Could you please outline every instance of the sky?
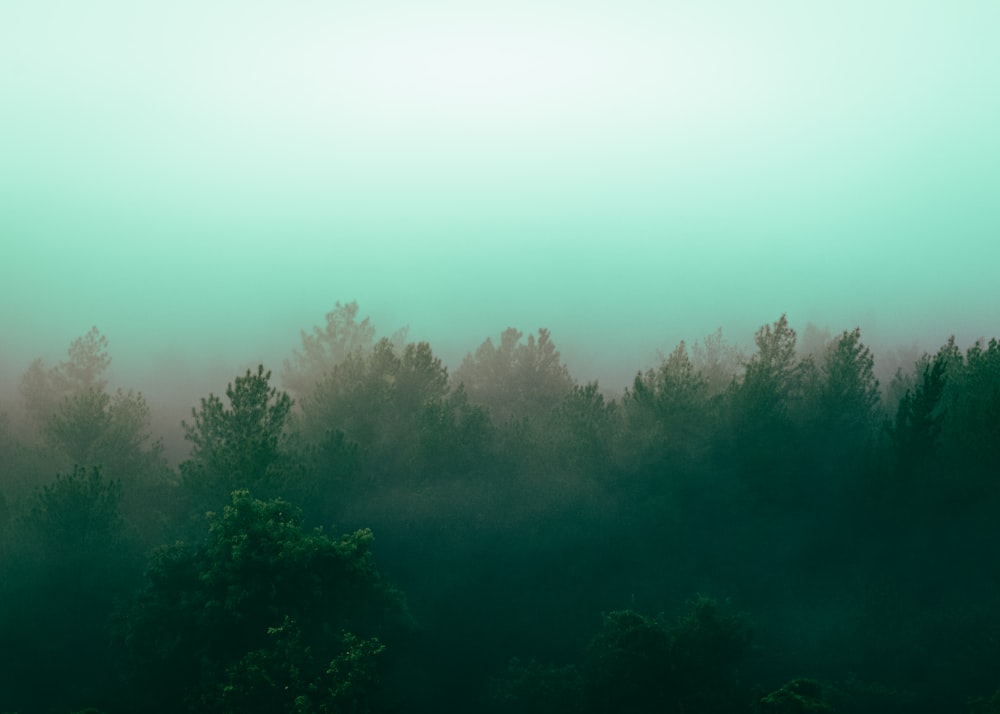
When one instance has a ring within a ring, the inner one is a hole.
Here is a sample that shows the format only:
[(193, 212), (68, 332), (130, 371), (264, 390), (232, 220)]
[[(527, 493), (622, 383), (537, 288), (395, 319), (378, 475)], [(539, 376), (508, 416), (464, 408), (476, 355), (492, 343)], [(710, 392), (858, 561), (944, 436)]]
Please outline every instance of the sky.
[(722, 328), (732, 340), (749, 344), (754, 329), (787, 313), (794, 327), (810, 321), (835, 332), (859, 326), (868, 340), (935, 347), (954, 333), (962, 344), (1000, 334), (1000, 41), (1000, 4), (993, 0), (816, 2), (717, 0), (691, 2), (512, 0), (226, 1), (4, 0), (0, 12), (0, 357), (5, 377), (20, 375), (34, 356), (57, 362), (71, 341), (96, 325), (109, 340), (116, 368), (150, 390), (157, 375), (197, 382), (199, 372), (266, 360), (274, 369), (337, 302), (356, 300), (384, 335), (409, 324), (411, 339), (427, 339), (452, 367), (486, 338), (512, 325), (528, 332), (546, 326), (580, 379), (652, 366), (656, 353)]

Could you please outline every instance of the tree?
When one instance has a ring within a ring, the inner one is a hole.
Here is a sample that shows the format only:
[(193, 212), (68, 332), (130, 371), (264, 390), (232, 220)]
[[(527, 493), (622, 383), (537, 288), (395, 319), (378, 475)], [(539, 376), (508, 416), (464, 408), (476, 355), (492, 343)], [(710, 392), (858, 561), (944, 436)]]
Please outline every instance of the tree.
[(538, 337), (529, 334), (526, 343), (521, 343), (522, 333), (514, 328), (507, 328), (501, 335), (498, 347), (489, 338), (472, 354), (468, 354), (454, 375), (453, 382), (464, 385), (471, 401), (488, 409), (495, 424), (526, 418), (540, 420), (570, 392), (574, 384), (567, 367), (560, 360), (560, 355), (551, 339), (549, 331), (543, 328), (538, 330)]
[(918, 361), (915, 378), (898, 403), (894, 420), (887, 429), (893, 448), (897, 477), (916, 483), (923, 480), (925, 495), (936, 498), (955, 497), (967, 501), (979, 501), (997, 492), (996, 471), (1000, 417), (1000, 344), (996, 339), (975, 343), (963, 356), (952, 336), (933, 356), (925, 355)]
[(248, 371), (228, 385), (226, 391), (227, 405), (214, 393), (201, 400), (201, 409), (192, 409), (193, 423), (182, 422), (185, 437), (192, 445), (190, 457), (179, 465), (184, 485), (212, 508), (222, 504), (230, 491), (251, 487), (271, 496), (282, 494), (290, 488), (298, 467), (287, 445), (286, 429), (293, 402), (287, 394), (270, 385), (271, 372), (259, 365), (256, 372)]
[(879, 383), (874, 374), (874, 360), (868, 347), (861, 342), (860, 330), (855, 328), (828, 342), (819, 357), (818, 367), (803, 380), (803, 397), (805, 414), (802, 437), (805, 446), (803, 457), (810, 465), (807, 470), (815, 475), (815, 487), (824, 492), (821, 500), (827, 500), (832, 490), (840, 488), (848, 475), (860, 476), (865, 470), (862, 463), (872, 458), (881, 413)]
[(109, 699), (118, 686), (117, 669), (108, 624), (118, 600), (128, 595), (141, 574), (138, 546), (120, 514), (123, 489), (118, 481), (107, 479), (100, 470), (78, 467), (36, 491), (23, 514), (12, 522), (6, 534), (7, 551), (0, 565), (0, 639), (9, 644), (0, 656), (0, 688), (4, 693), (5, 705), (31, 710), (39, 707), (39, 692), (47, 692), (47, 705), (65, 711)]
[(622, 451), (638, 461), (633, 467), (660, 471), (668, 465), (678, 466), (704, 454), (710, 434), (710, 404), (708, 379), (696, 369), (682, 340), (672, 353), (662, 361), (658, 368), (637, 374), (622, 400), (622, 407), (625, 418), (625, 443)]
[(99, 467), (107, 479), (120, 482), (123, 487), (122, 511), (136, 524), (140, 524), (150, 545), (159, 537), (157, 519), (150, 517), (148, 503), (163, 504), (173, 478), (163, 452), (162, 440), (154, 438), (151, 429), (150, 408), (141, 393), (119, 389), (110, 393), (104, 376), (111, 362), (107, 349), (107, 340), (95, 328), (69, 345), (68, 359), (49, 370), (37, 359), (22, 378), (21, 391), (29, 424), (33, 431), (19, 453), (19, 480), (35, 484), (46, 483), (55, 472), (65, 472), (76, 467)]
[(261, 648), (249, 652), (227, 670), (225, 682), (221, 687), (220, 708), (227, 714), (243, 714), (250, 711), (283, 712), (298, 714), (367, 714), (374, 709), (374, 700), (379, 682), (378, 669), (386, 647), (375, 637), (363, 640), (346, 631), (339, 635), (341, 651), (327, 664), (317, 662), (309, 646), (303, 643), (302, 631), (297, 622), (286, 617), (281, 626), (268, 628), (267, 633), (269, 641)]
[(925, 463), (936, 449), (944, 422), (944, 404), (943, 399), (947, 377), (948, 358), (940, 351), (935, 357), (922, 365), (919, 378), (915, 388), (906, 392), (899, 403), (891, 432), (900, 469), (904, 472)]
[(827, 700), (832, 696), (829, 688), (824, 686), (818, 681), (812, 679), (798, 678), (787, 683), (780, 688), (761, 698), (757, 708), (764, 714), (833, 714), (838, 710)]
[(590, 702), (589, 711), (599, 714), (630, 714), (661, 711), (669, 711), (670, 703), (669, 691), (674, 685), (671, 669), (671, 638), (664, 625), (655, 619), (630, 610), (608, 612), (604, 617), (601, 630), (590, 642), (585, 653), (584, 676)]
[(692, 345), (691, 358), (695, 368), (705, 381), (708, 396), (714, 396), (724, 393), (739, 375), (745, 360), (739, 349), (725, 341), (722, 336), (722, 329), (718, 328), (714, 333), (703, 338), (701, 342)]
[(796, 355), (796, 332), (788, 324), (787, 317), (783, 314), (774, 324), (762, 326), (755, 335), (756, 353), (750, 358), (737, 391), (737, 401), (748, 417), (758, 421), (780, 420), (787, 417), (790, 401), (796, 394), (801, 382), (799, 365)]
[[(469, 403), (462, 391), (449, 389), (447, 370), (425, 342), (408, 344), (400, 352), (387, 338), (377, 342), (369, 355), (351, 355), (321, 381), (312, 395), (303, 402), (303, 432), (312, 443), (320, 443), (338, 432), (358, 446), (365, 470), (371, 478), (396, 480), (431, 475), (441, 470), (460, 471), (477, 458), (485, 442), (485, 421), (482, 414)], [(447, 449), (456, 448), (450, 459)]]
[(208, 513), (208, 531), (195, 547), (177, 544), (157, 551), (147, 572), (147, 585), (123, 617), (119, 630), (138, 709), (149, 711), (245, 711), (245, 702), (258, 701), (268, 711), (301, 712), (367, 712), (375, 683), (372, 669), (382, 651), (381, 639), (405, 622), (405, 607), (400, 593), (387, 584), (373, 563), (371, 530), (362, 530), (334, 539), (319, 530), (304, 531), (299, 510), (283, 500), (256, 500), (246, 491), (236, 491), (222, 513)]
[(962, 368), (949, 382), (954, 385), (948, 426), (950, 455), (959, 462), (989, 478), (995, 465), (1000, 462), (1000, 341), (994, 338), (988, 341), (980, 340), (967, 350)]
[(874, 359), (869, 348), (861, 342), (860, 328), (856, 328), (852, 331), (844, 331), (827, 349), (821, 367), (821, 391), (819, 397), (819, 412), (829, 420), (827, 427), (833, 431), (838, 440), (847, 439), (853, 441), (867, 437), (876, 422), (879, 403), (879, 383), (874, 374)]
[(122, 538), (123, 524), (119, 511), (122, 495), (121, 482), (107, 479), (99, 468), (86, 469), (77, 465), (69, 475), (57, 475), (56, 480), (38, 491), (26, 525), (34, 534), (34, 540), (47, 555), (62, 561), (83, 573), (91, 570), (91, 558), (104, 558), (108, 551), (116, 549), (118, 540)]
[[(282, 380), (286, 388), (301, 400), (313, 391), (317, 384), (337, 366), (352, 356), (364, 356), (371, 352), (375, 344), (376, 329), (368, 317), (358, 321), (357, 317), (359, 308), (356, 300), (346, 304), (336, 303), (334, 309), (325, 315), (326, 323), (323, 328), (314, 327), (311, 334), (301, 331), (302, 352), (294, 351), (291, 359), (285, 361)], [(405, 343), (406, 329), (402, 328), (389, 341), (398, 349)]]
[(46, 423), (44, 433), (44, 444), (48, 449), (61, 455), (65, 463), (101, 466), (109, 476), (131, 483), (139, 481), (156, 481), (164, 478), (167, 468), (163, 455), (162, 441), (153, 438), (150, 428), (150, 410), (141, 393), (119, 390), (112, 395), (92, 388), (66, 397)]
[(672, 642), (671, 649), (672, 671), (676, 687), (672, 695), (678, 704), (674, 710), (721, 714), (734, 711), (743, 703), (739, 677), (739, 668), (750, 648), (752, 637), (748, 616), (735, 609), (729, 600), (700, 595), (689, 602), (688, 609), (669, 630)]
[(640, 712), (685, 711), (720, 714), (739, 710), (743, 704), (737, 668), (747, 653), (751, 640), (747, 617), (733, 610), (729, 602), (699, 595), (674, 625), (631, 610), (614, 611), (604, 616), (602, 628), (587, 647), (583, 672), (590, 699), (590, 712)]
[(808, 405), (803, 397), (815, 389), (817, 370), (811, 358), (799, 360), (796, 354), (796, 332), (789, 326), (786, 316), (782, 315), (773, 325), (763, 325), (754, 336), (757, 350), (747, 362), (742, 380), (734, 382), (728, 394), (729, 426), (729, 460), (759, 501), (778, 506), (801, 497), (803, 462), (810, 457), (803, 448), (802, 427), (808, 416)]
[(586, 475), (605, 475), (611, 464), (611, 449), (614, 438), (618, 431), (618, 405), (613, 401), (606, 401), (596, 381), (583, 385), (575, 385), (572, 389), (551, 412), (544, 431), (548, 437), (546, 450), (551, 468)]
[[(9, 517), (8, 502), (21, 496), (24, 489), (24, 478), (19, 457), (22, 450), (10, 426), (10, 422), (6, 413), (0, 411), (0, 541), (2, 541), (2, 533)], [(0, 559), (2, 559), (2, 546), (0, 546)]]
[(442, 475), (460, 475), (483, 468), (492, 447), (492, 435), (488, 415), (482, 408), (471, 404), (463, 389), (460, 385), (457, 389), (451, 389), (444, 397), (425, 401), (419, 423), (421, 451), (427, 472)]
[(107, 340), (95, 325), (89, 332), (73, 341), (68, 349), (68, 359), (61, 362), (54, 368), (47, 369), (41, 359), (35, 360), (22, 378), (20, 388), (23, 404), (30, 423), (40, 430), (57, 409), (64, 399), (87, 392), (102, 393), (107, 388), (106, 372), (111, 363)]

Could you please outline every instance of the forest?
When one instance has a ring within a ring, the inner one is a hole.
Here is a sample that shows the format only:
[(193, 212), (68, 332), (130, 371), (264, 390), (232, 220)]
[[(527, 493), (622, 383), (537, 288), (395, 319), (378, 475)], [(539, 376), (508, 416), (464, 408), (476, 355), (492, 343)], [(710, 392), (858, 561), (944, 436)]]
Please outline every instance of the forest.
[(393, 712), (775, 714), (1000, 714), (1000, 342), (995, 338), (960, 347), (953, 338), (881, 380), (859, 328), (804, 341), (784, 315), (755, 332), (752, 348), (740, 349), (717, 333), (675, 349), (617, 393), (572, 375), (548, 330), (506, 329), (478, 346), (450, 371), (427, 342), (410, 342), (405, 330), (383, 337), (353, 302), (336, 305), (321, 325), (305, 330), (283, 364), (249, 368), (194, 403), (182, 425), (186, 456), (172, 464), (141, 391), (108, 383), (112, 346), (96, 327), (72, 342), (63, 361), (30, 363), (0, 420), (0, 711), (24, 714), (166, 712), (344, 714)]

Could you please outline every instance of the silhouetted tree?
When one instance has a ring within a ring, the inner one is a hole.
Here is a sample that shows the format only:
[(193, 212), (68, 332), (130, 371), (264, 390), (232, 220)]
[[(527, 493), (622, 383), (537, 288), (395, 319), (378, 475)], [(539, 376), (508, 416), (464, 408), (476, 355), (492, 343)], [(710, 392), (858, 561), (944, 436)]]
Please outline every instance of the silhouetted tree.
[(876, 424), (879, 402), (879, 383), (874, 374), (874, 359), (869, 348), (861, 342), (860, 329), (856, 328), (852, 331), (845, 331), (829, 345), (820, 367), (821, 382), (818, 408), (821, 414), (829, 420), (827, 427), (832, 430), (837, 438), (865, 439)]
[(669, 693), (676, 684), (671, 673), (671, 639), (664, 625), (655, 619), (630, 610), (608, 612), (604, 617), (601, 630), (591, 641), (587, 647), (583, 672), (588, 694), (589, 706), (588, 711), (601, 714), (632, 714), (663, 711), (668, 711), (671, 703)]
[(637, 374), (622, 400), (622, 408), (624, 415), (624, 456), (633, 462), (631, 468), (660, 475), (670, 469), (690, 468), (696, 460), (705, 458), (711, 434), (711, 415), (707, 380), (693, 365), (683, 340), (674, 351), (662, 361), (658, 368)]
[(286, 428), (293, 402), (287, 394), (270, 385), (271, 372), (260, 365), (256, 372), (248, 371), (226, 387), (227, 405), (214, 393), (201, 400), (201, 409), (192, 409), (193, 423), (182, 422), (185, 438), (192, 444), (191, 455), (180, 466), (184, 487), (209, 508), (223, 504), (228, 493), (237, 489), (251, 487), (271, 496), (285, 494), (296, 485), (292, 481), (298, 474), (299, 465), (287, 446)]
[(164, 505), (169, 499), (173, 476), (164, 455), (162, 440), (153, 436), (149, 406), (141, 393), (119, 389), (110, 394), (104, 374), (111, 362), (105, 338), (95, 328), (73, 342), (68, 351), (69, 359), (47, 371), (40, 360), (36, 360), (22, 379), (21, 391), (31, 432), (15, 454), (22, 494), (26, 483), (46, 483), (54, 473), (68, 471), (76, 466), (99, 467), (107, 479), (120, 482), (123, 487), (122, 511), (132, 525), (140, 526), (145, 540), (151, 545), (159, 539), (162, 513), (151, 513), (148, 504)]
[(428, 400), (424, 404), (419, 424), (421, 449), (426, 471), (431, 474), (458, 475), (484, 468), (492, 449), (492, 433), (487, 413), (481, 408), (471, 404), (463, 388), (459, 385), (458, 389), (450, 389), (444, 397)]
[(751, 640), (746, 616), (733, 611), (728, 602), (702, 596), (692, 602), (688, 611), (673, 625), (631, 610), (616, 611), (605, 615), (602, 628), (587, 647), (583, 672), (589, 695), (589, 712), (639, 712), (688, 711), (709, 714), (724, 714), (744, 708), (743, 693), (738, 675), (738, 667), (747, 654)]
[(150, 429), (150, 410), (142, 394), (119, 390), (113, 395), (103, 391), (89, 389), (66, 398), (47, 422), (45, 428), (45, 445), (71, 463), (101, 466), (110, 477), (121, 479), (125, 482), (155, 482), (166, 478), (167, 467), (163, 455), (162, 441), (154, 438)]
[(942, 400), (946, 382), (948, 360), (940, 354), (922, 366), (920, 378), (914, 389), (906, 391), (897, 408), (895, 420), (891, 430), (899, 469), (905, 472), (924, 462), (935, 451), (944, 421), (944, 404)]
[[(434, 475), (439, 468), (448, 471), (463, 470), (470, 459), (477, 459), (486, 441), (486, 423), (481, 413), (470, 405), (461, 390), (449, 390), (447, 370), (425, 342), (407, 344), (400, 353), (388, 339), (381, 339), (368, 355), (352, 354), (320, 382), (313, 394), (303, 402), (303, 432), (314, 444), (337, 432), (358, 445), (364, 468), (369, 477), (390, 481)], [(454, 448), (454, 461), (449, 464), (444, 449)]]
[(40, 710), (40, 702), (66, 710), (113, 699), (120, 682), (108, 622), (120, 598), (126, 597), (137, 583), (141, 571), (138, 547), (126, 528), (119, 510), (122, 498), (122, 484), (106, 479), (99, 470), (78, 468), (37, 490), (26, 511), (7, 529), (7, 551), (0, 565), (0, 637), (6, 644), (0, 655), (0, 684), (5, 706), (21, 707), (23, 711)]
[[(950, 456), (961, 465), (976, 472), (981, 482), (992, 481), (995, 474), (994, 470), (1000, 461), (1000, 342), (995, 338), (988, 342), (980, 341), (973, 345), (966, 351), (964, 363), (956, 376), (948, 381), (954, 387), (948, 424)], [(980, 484), (995, 489), (999, 484)]]
[(157, 551), (148, 571), (148, 584), (122, 620), (120, 631), (131, 673), (136, 708), (148, 711), (205, 711), (368, 712), (375, 682), (372, 669), (382, 648), (378, 639), (359, 639), (357, 633), (379, 638), (405, 622), (405, 608), (400, 594), (386, 583), (373, 563), (371, 531), (363, 530), (333, 540), (318, 530), (310, 532), (302, 529), (299, 510), (283, 500), (260, 501), (239, 490), (220, 514), (208, 514), (208, 532), (194, 548), (180, 543)]
[(796, 395), (800, 384), (799, 365), (796, 354), (796, 332), (789, 326), (786, 316), (782, 315), (773, 325), (764, 325), (756, 332), (755, 339), (757, 351), (746, 364), (745, 372), (737, 390), (736, 402), (748, 419), (771, 425), (780, 425), (788, 415), (789, 403)]
[(743, 683), (740, 679), (740, 667), (749, 653), (752, 637), (747, 615), (734, 609), (730, 602), (702, 595), (690, 602), (689, 608), (669, 630), (672, 638), (671, 653), (673, 678), (676, 683), (672, 696), (675, 702), (675, 710), (722, 714), (743, 708)]
[(618, 405), (613, 401), (606, 401), (596, 381), (583, 385), (576, 385), (553, 409), (544, 427), (546, 464), (550, 469), (590, 476), (608, 476), (611, 466), (613, 440), (618, 432)]
[(815, 367), (810, 360), (800, 361), (796, 354), (796, 332), (789, 326), (786, 316), (782, 315), (773, 325), (762, 326), (755, 335), (757, 350), (747, 362), (742, 380), (734, 384), (729, 395), (731, 443), (730, 459), (760, 499), (776, 505), (790, 498), (798, 498), (797, 461), (800, 457), (801, 444), (799, 430), (802, 418), (803, 396), (808, 386), (815, 378)]
[(828, 494), (839, 487), (849, 474), (860, 473), (862, 459), (871, 458), (881, 416), (879, 383), (874, 374), (874, 360), (868, 347), (861, 342), (859, 328), (845, 331), (827, 345), (812, 383), (806, 386), (807, 393), (808, 423), (811, 433), (807, 435), (806, 458), (817, 488)]

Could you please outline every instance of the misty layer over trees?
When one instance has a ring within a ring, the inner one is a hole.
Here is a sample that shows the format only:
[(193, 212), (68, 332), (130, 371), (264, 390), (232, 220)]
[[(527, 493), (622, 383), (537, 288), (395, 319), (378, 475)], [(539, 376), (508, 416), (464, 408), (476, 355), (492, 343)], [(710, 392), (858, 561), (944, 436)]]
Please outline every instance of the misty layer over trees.
[(595, 713), (1000, 712), (1000, 376), (1000, 343), (995, 338), (962, 348), (952, 340), (906, 364), (880, 384), (872, 353), (857, 328), (831, 335), (809, 328), (800, 337), (783, 316), (757, 330), (752, 350), (740, 351), (717, 332), (639, 371), (620, 397), (570, 374), (549, 331), (505, 330), (486, 340), (450, 372), (427, 342), (410, 342), (405, 330), (383, 338), (354, 303), (336, 306), (282, 363), (246, 370), (195, 403), (182, 425), (186, 457), (171, 465), (141, 393), (108, 387), (112, 349), (96, 327), (73, 342), (59, 364), (31, 363), (19, 382), (21, 404), (6, 404), (0, 430), (0, 712), (35, 712), (574, 712)]

